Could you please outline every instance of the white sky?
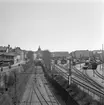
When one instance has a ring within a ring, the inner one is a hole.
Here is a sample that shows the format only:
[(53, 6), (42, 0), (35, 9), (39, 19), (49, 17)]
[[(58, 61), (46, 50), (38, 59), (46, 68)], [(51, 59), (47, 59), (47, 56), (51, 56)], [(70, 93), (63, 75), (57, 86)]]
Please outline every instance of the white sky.
[(0, 0), (0, 45), (7, 45), (9, 44), (13, 47), (18, 46), (24, 49), (37, 50), (38, 46), (40, 45), (42, 49), (48, 49), (51, 51), (70, 51), (87, 49), (92, 50), (97, 49), (101, 49), (102, 44), (104, 44), (104, 6), (103, 1), (99, 0), (60, 0), (60, 3), (59, 0), (30, 0)]

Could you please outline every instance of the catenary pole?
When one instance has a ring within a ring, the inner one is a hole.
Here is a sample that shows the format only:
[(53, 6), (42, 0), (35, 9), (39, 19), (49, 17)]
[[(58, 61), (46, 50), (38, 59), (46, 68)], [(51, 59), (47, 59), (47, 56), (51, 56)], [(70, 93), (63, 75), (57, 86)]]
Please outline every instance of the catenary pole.
[(69, 75), (68, 80), (70, 86), (71, 83), (71, 59), (69, 59)]
[[(103, 60), (102, 65), (102, 77), (104, 75), (104, 66), (103, 55), (103, 43), (102, 46), (102, 62)], [(102, 79), (102, 84), (104, 82), (103, 77)]]

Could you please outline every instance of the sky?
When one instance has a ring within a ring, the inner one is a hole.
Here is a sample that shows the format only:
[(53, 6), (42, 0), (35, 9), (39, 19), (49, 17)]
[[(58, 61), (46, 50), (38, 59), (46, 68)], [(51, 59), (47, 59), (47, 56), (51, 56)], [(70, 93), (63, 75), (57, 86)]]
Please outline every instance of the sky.
[(104, 44), (104, 2), (101, 0), (0, 0), (0, 46), (6, 46), (9, 44), (13, 47), (20, 47), (23, 49), (36, 51), (40, 44), (40, 46), (42, 50), (47, 49), (51, 51), (67, 51), (69, 52), (77, 50), (94, 50), (98, 49), (98, 50), (102, 48), (102, 44)]

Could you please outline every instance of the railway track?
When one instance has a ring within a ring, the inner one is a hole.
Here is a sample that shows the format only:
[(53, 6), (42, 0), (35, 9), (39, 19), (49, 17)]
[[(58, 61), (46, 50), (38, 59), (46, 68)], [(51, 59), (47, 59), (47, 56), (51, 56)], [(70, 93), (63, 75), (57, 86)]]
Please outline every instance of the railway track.
[[(72, 72), (73, 76), (75, 76), (81, 80), (82, 80), (87, 83), (89, 83), (95, 88), (96, 86), (96, 88), (101, 90), (102, 86), (100, 89), (98, 85), (97, 87), (97, 83), (91, 79), (86, 75), (81, 72), (75, 68), (74, 67)], [(68, 76), (68, 74), (66, 73), (63, 74)], [(64, 68), (63, 67), (63, 69), (64, 69)]]
[(29, 94), (28, 98), (25, 105), (31, 105), (32, 103), (32, 97), (33, 93), (32, 88)]
[(104, 79), (104, 76), (100, 74), (96, 69), (95, 72), (95, 73), (99, 78)]
[(43, 85), (47, 93), (49, 98), (52, 103), (52, 105), (60, 105), (60, 104), (56, 98), (53, 92), (52, 91), (50, 92), (49, 88), (48, 83), (44, 77), (42, 77), (42, 79)]
[(50, 90), (45, 83), (47, 82), (44, 76), (42, 69), (39, 69), (36, 67), (33, 75), (32, 73), (31, 76), (28, 81), (24, 94), (21, 101), (19, 105), (61, 105)]
[[(33, 81), (33, 90), (36, 95), (38, 99), (38, 103), (40, 103), (40, 105), (50, 105), (50, 102), (46, 100), (44, 96), (41, 92), (39, 88), (40, 86), (41, 88), (41, 84), (39, 84), (39, 80), (38, 79), (40, 73), (41, 75), (42, 73), (41, 72), (39, 73), (39, 71), (37, 72), (35, 72), (35, 79), (34, 77), (35, 81), (34, 83)], [(37, 75), (38, 73), (38, 77)]]
[(48, 101), (46, 100), (41, 92), (38, 87), (34, 85), (33, 88), (33, 90), (36, 95), (38, 99), (37, 103), (36, 101), (33, 103), (37, 104), (36, 103), (43, 105), (50, 105)]
[(93, 86), (102, 91), (103, 90), (103, 86), (99, 85), (99, 84), (89, 77), (89, 76), (86, 72), (85, 70), (85, 74), (80, 71), (76, 68), (74, 68), (75, 71), (80, 74), (83, 78), (87, 80), (88, 82), (89, 83)]
[[(60, 105), (60, 104), (52, 93), (53, 92), (49, 92), (49, 88), (45, 85), (44, 80), (46, 83), (46, 80), (43, 75), (43, 72), (40, 70), (38, 70), (36, 74), (35, 72), (35, 77), (33, 83), (33, 90), (36, 95), (38, 99), (38, 103), (37, 101), (38, 105), (40, 102), (40, 105)], [(46, 92), (47, 96), (44, 95), (46, 94), (43, 94), (43, 91)], [(43, 90), (42, 92), (41, 88), (43, 88)]]
[[(86, 72), (85, 70), (85, 74), (77, 69), (76, 67), (73, 67), (72, 72), (72, 74), (76, 76), (80, 79), (81, 79), (86, 82), (90, 84), (97, 89), (102, 90), (100, 91), (104, 91), (103, 86), (102, 86), (89, 77), (87, 73)], [(98, 76), (102, 77), (100, 75), (99, 76), (97, 72), (96, 72)], [(62, 67), (62, 68), (68, 70), (66, 68)], [(73, 73), (73, 71), (74, 71), (74, 72)]]
[[(97, 68), (96, 70), (94, 70), (96, 75), (103, 80), (104, 80), (104, 76), (98, 72)], [(87, 76), (88, 76), (87, 72), (85, 72)]]
[[(84, 88), (89, 90), (100, 97), (103, 97), (104, 99), (104, 90), (103, 92), (100, 88), (100, 91), (98, 86), (96, 87), (95, 88), (96, 85), (91, 86), (76, 79), (72, 77), (72, 81), (73, 81), (80, 86), (84, 87)], [(80, 78), (81, 76), (82, 75), (78, 75), (74, 73), (73, 75), (74, 75), (83, 80), (84, 82), (86, 78), (84, 79), (82, 78), (84, 77)], [(68, 76), (68, 74), (64, 72), (64, 73), (61, 74), (65, 74), (63, 75), (66, 80)], [(62, 71), (61, 70), (61, 72), (62, 72)], [(88, 77), (87, 76), (87, 78), (88, 78)], [(87, 82), (88, 82), (88, 81), (87, 80)]]
[[(28, 88), (29, 92), (28, 90), (26, 94), (28, 94), (27, 97), (23, 98), (23, 99), (20, 103), (20, 105), (32, 105), (32, 100), (33, 92), (31, 84), (32, 86), (32, 82), (33, 74), (32, 74), (27, 84), (26, 91)], [(25, 97), (25, 94), (24, 95)]]
[(104, 79), (104, 76), (98, 72), (97, 68), (95, 71), (95, 73), (99, 78)]

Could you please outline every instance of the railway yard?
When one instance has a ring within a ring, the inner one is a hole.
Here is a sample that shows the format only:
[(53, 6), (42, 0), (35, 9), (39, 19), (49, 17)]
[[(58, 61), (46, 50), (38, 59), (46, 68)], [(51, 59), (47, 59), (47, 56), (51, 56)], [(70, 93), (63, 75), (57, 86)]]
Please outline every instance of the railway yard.
[[(102, 103), (102, 105), (104, 104), (103, 100), (104, 98), (104, 85), (103, 81), (104, 77), (101, 72), (101, 69), (99, 73), (99, 69), (97, 69), (96, 68), (94, 76), (95, 75), (94, 77), (93, 75), (93, 71), (91, 69), (87, 70), (82, 70), (84, 69), (80, 68), (80, 64), (77, 65), (72, 68), (72, 81), (70, 82), (77, 84), (78, 87), (82, 90), (89, 94), (89, 95), (93, 97), (93, 99), (97, 100)], [(64, 66), (60, 65), (56, 65), (55, 67), (61, 76), (62, 75), (67, 81), (68, 79), (68, 68), (67, 68)], [(81, 67), (83, 65), (82, 63)], [(99, 68), (99, 66), (97, 67)]]
[[(30, 56), (32, 56), (30, 61), (26, 63), (27, 62), (21, 62), (21, 67), (21, 71), (20, 68), (19, 70), (20, 66), (17, 65), (19, 64), (15, 64), (11, 69), (6, 68), (8, 67), (3, 67), (5, 68), (3, 72), (3, 73), (8, 74), (8, 72), (18, 71), (17, 74), (18, 75), (12, 79), (16, 79), (17, 76), (17, 82), (15, 81), (13, 86), (12, 90), (14, 87), (14, 92), (12, 92), (14, 96), (13, 95), (14, 99), (17, 94), (18, 96), (18, 98), (16, 100), (10, 99), (11, 100), (10, 105), (104, 105), (104, 77), (101, 65), (99, 64), (93, 73), (93, 71), (91, 68), (87, 69), (84, 70), (83, 68), (85, 64), (85, 61), (84, 63), (80, 63), (73, 65), (74, 64), (68, 65), (70, 64), (67, 59), (65, 64), (52, 62), (53, 61), (48, 54), (50, 54), (50, 53), (46, 51), (44, 52), (43, 53), (43, 58), (41, 61), (39, 57), (38, 59), (34, 59), (33, 55)], [(70, 79), (69, 77), (69, 69), (71, 72), (71, 78)], [(72, 82), (69, 82), (69, 78), (71, 81)], [(16, 90), (17, 86), (19, 88)], [(6, 104), (8, 103), (4, 104), (2, 105), (8, 105)], [(18, 66), (18, 69), (15, 69), (17, 68)], [(8, 96), (10, 95), (9, 93)], [(18, 84), (19, 82), (19, 86)], [(74, 84), (74, 88), (73, 86)]]
[[(69, 91), (71, 89), (67, 89), (71, 87), (70, 86), (68, 83), (69, 86), (67, 86), (67, 82), (69, 78), (69, 69), (67, 64), (66, 62), (66, 66), (60, 63), (57, 64), (51, 64), (52, 66), (51, 70), (55, 72), (55, 75), (58, 75), (60, 79), (59, 80), (55, 79), (52, 76), (53, 80), (51, 82), (55, 80), (56, 81), (60, 84), (59, 89), (61, 93), (61, 91), (60, 87), (62, 83), (63, 84), (66, 86), (62, 86), (63, 90), (62, 88), (63, 93), (62, 91), (63, 94), (59, 94), (62, 96), (60, 100), (58, 99), (50, 87), (53, 87), (49, 85), (49, 81), (47, 83), (47, 80), (45, 76), (44, 77), (45, 73), (43, 69), (44, 68), (40, 68), (43, 66), (35, 66), (33, 71), (34, 71), (31, 75), (24, 92), (22, 99), (20, 103), (20, 105), (69, 105), (67, 104), (75, 105), (73, 102), (75, 101), (77, 102), (76, 105), (99, 105), (103, 105), (104, 103), (103, 98), (104, 100), (104, 89), (103, 78), (104, 78), (100, 69), (100, 73), (99, 71), (100, 65), (99, 64), (97, 68), (94, 72), (92, 71), (94, 70), (90, 69), (85, 70), (83, 69), (84, 63), (81, 63), (71, 66), (71, 84), (74, 84), (81, 90), (76, 94), (73, 90), (73, 92)], [(84, 92), (84, 94), (86, 93), (86, 95), (78, 95), (78, 94), (82, 94), (79, 92), (82, 91)], [(61, 77), (65, 79), (63, 80), (66, 81), (66, 84), (63, 83), (63, 81), (61, 81)], [(66, 94), (65, 100), (64, 101), (62, 97)], [(46, 74), (50, 75), (49, 74), (51, 73), (47, 73), (48, 68), (46, 68)], [(70, 98), (67, 100), (68, 99), (66, 98), (71, 96), (73, 99)], [(67, 96), (67, 91), (69, 95), (70, 96)], [(64, 90), (66, 91), (64, 94)], [(56, 89), (57, 87), (57, 86), (55, 87)], [(71, 101), (68, 101), (69, 99)], [(46, 59), (49, 57), (45, 58)], [(46, 62), (48, 62), (47, 60)], [(72, 100), (74, 99), (74, 101)], [(67, 101), (65, 101), (66, 99)], [(44, 61), (45, 63), (45, 60)]]
[(41, 67), (38, 66), (34, 68), (34, 70), (35, 72), (31, 74), (31, 76), (29, 80), (25, 89), (25, 90), (22, 100), (21, 99), (20, 105), (61, 105), (51, 90), (48, 85), (49, 85), (47, 82), (47, 80), (45, 78), (42, 70)]
[(104, 0), (0, 0), (0, 35), (1, 35), (0, 42), (0, 105), (104, 105)]

